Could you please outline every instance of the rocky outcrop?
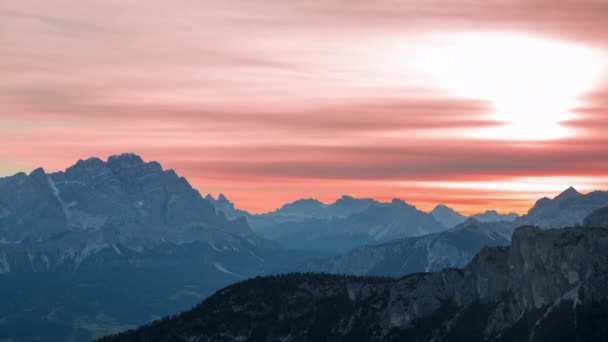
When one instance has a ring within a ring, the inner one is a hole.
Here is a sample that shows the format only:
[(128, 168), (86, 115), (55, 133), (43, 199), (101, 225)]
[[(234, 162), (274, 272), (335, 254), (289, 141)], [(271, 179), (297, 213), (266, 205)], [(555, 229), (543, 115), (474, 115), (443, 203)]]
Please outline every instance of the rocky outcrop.
[(545, 231), (535, 227), (523, 227), (515, 230), (511, 247), (484, 248), (464, 269), (447, 269), (442, 272), (415, 274), (400, 279), (374, 278), (313, 274), (300, 274), (254, 279), (225, 288), (190, 311), (136, 330), (104, 339), (110, 341), (375, 341), (602, 341), (608, 332), (608, 289), (605, 285), (608, 280), (608, 229), (571, 228)]

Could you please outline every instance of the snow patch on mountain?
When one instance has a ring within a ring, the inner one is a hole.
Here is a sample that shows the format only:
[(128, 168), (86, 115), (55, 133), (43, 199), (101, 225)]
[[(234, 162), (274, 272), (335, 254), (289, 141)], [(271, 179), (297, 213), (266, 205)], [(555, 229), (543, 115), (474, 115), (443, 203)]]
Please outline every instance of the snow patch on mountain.
[(69, 213), (69, 208), (62, 199), (60, 195), (60, 191), (56, 185), (54, 181), (50, 176), (51, 175), (47, 175), (47, 180), (50, 187), (54, 195), (60, 204), (63, 210), (65, 217), (69, 220), (71, 216), (70, 211)]
[(228, 274), (236, 276), (241, 278), (245, 278), (245, 276), (235, 273), (229, 270), (221, 264), (218, 262), (212, 262), (212, 265), (219, 271)]

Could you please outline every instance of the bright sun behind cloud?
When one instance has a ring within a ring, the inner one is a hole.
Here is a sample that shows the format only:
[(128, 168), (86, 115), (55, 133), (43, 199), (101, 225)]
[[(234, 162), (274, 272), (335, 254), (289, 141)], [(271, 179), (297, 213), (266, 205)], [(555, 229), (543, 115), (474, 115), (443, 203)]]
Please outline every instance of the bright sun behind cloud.
[(601, 53), (583, 46), (524, 35), (488, 33), (461, 33), (435, 36), (430, 46), (417, 50), (410, 66), (423, 73), (437, 87), (454, 96), (487, 101), (494, 109), (489, 119), (496, 122), (498, 126), (466, 131), (467, 135), (480, 138), (515, 140), (542, 140), (557, 139), (573, 135), (574, 131), (561, 124), (575, 118), (573, 111), (580, 103), (581, 96), (595, 86), (603, 70), (603, 57)]

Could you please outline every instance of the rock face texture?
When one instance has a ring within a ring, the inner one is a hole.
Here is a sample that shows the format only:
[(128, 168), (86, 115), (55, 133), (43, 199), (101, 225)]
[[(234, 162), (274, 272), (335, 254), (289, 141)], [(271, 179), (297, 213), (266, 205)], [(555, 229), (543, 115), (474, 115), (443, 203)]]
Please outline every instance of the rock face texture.
[(210, 239), (205, 230), (213, 229), (249, 240), (253, 243), (264, 243), (249, 228), (245, 220), (231, 221), (216, 213), (212, 204), (202, 198), (183, 177), (178, 177), (173, 170), (165, 170), (156, 162), (145, 163), (139, 156), (130, 153), (111, 157), (105, 162), (96, 158), (82, 160), (65, 171), (47, 174), (43, 169), (37, 169), (29, 175), (20, 174), (0, 180), (0, 237), (5, 243), (20, 242), (43, 242), (58, 235), (83, 232), (88, 236), (98, 236), (106, 242), (141, 245), (166, 240), (178, 242)]
[(452, 229), (443, 232), (416, 237), (405, 238), (389, 242), (383, 244), (360, 247), (335, 257), (307, 262), (297, 270), (304, 272), (317, 272), (337, 274), (372, 275), (400, 277), (411, 273), (422, 272), (434, 272), (450, 267), (464, 267), (485, 246), (505, 246), (510, 244), (511, 236), (513, 229), (509, 223), (503, 222), (482, 223), (474, 219), (469, 219), (468, 221)]
[(523, 227), (515, 230), (511, 247), (484, 248), (464, 269), (447, 269), (442, 272), (415, 274), (400, 279), (309, 274), (298, 274), (253, 279), (223, 289), (192, 310), (139, 329), (104, 339), (104, 341), (596, 341), (605, 340), (608, 330), (608, 229), (578, 228), (543, 230), (533, 227)]
[(181, 177), (172, 170), (165, 170), (156, 162), (145, 162), (138, 156), (131, 153), (111, 157), (105, 162), (96, 158), (82, 160), (63, 172), (46, 174), (43, 169), (37, 169), (29, 175), (22, 174), (0, 179), (0, 256), (19, 250), (28, 255), (28, 260), (4, 257), (8, 266), (4, 267), (3, 272), (29, 272), (48, 271), (55, 267), (77, 267), (88, 258), (104, 250), (120, 255), (123, 249), (138, 251), (157, 248), (158, 245), (170, 243), (179, 244), (199, 242), (209, 245), (211, 249), (223, 250), (241, 248), (257, 249), (262, 248), (275, 248), (274, 244), (257, 236), (249, 227), (245, 219), (229, 220), (220, 213)]

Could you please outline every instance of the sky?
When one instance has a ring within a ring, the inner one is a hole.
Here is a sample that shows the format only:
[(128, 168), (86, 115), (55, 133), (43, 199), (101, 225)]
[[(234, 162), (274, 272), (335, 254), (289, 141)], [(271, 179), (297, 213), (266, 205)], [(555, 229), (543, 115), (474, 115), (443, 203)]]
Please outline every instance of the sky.
[(0, 177), (42, 166), (48, 171), (62, 170), (81, 159), (131, 152), (175, 170), (202, 193), (223, 193), (239, 207), (254, 212), (267, 212), (295, 199), (312, 197), (329, 202), (346, 194), (383, 200), (400, 198), (426, 211), (441, 202), (467, 214), (490, 209), (523, 213), (540, 197), (553, 196), (571, 185), (583, 192), (608, 189), (608, 2), (602, 0), (503, 0), (415, 1), (309, 0), (139, 1), (125, 0), (55, 1), (5, 0), (0, 5)]

